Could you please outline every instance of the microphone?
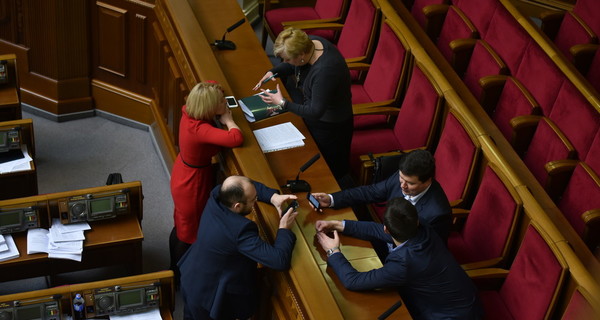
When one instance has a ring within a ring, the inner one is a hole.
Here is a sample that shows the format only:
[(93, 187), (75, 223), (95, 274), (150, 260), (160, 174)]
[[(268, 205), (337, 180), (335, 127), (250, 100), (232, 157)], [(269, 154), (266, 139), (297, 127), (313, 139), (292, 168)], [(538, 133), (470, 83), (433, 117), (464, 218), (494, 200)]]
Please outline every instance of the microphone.
[(220, 50), (232, 50), (236, 49), (236, 46), (234, 42), (228, 40), (224, 40), (227, 34), (235, 29), (245, 22), (245, 17), (240, 20), (234, 24), (232, 26), (228, 27), (221, 40), (215, 40), (214, 45)]
[(303, 172), (316, 162), (320, 157), (320, 153), (318, 153), (314, 156), (303, 165), (302, 165), (298, 174), (297, 175), (295, 180), (288, 180), (286, 185), (282, 186), (290, 189), (291, 193), (302, 192), (310, 192), (311, 187), (309, 183), (303, 180), (299, 180), (300, 173)]
[(387, 310), (378, 317), (377, 319), (380, 320), (386, 319), (388, 317), (395, 311), (402, 306), (402, 300), (400, 300), (393, 305)]

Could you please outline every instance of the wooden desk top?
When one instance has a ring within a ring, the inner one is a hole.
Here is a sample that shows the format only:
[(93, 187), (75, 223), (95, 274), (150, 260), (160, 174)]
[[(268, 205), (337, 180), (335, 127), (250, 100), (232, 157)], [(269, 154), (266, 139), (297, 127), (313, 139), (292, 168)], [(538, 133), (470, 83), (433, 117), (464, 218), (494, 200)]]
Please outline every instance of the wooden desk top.
[[(99, 221), (90, 223), (92, 230), (85, 231), (84, 254), (93, 254), (94, 250), (112, 246), (121, 246), (132, 243), (140, 243), (143, 239), (143, 235), (139, 221), (134, 213), (114, 219)], [(63, 261), (60, 259), (49, 259), (46, 253), (27, 254), (27, 232), (22, 232), (12, 235), (20, 254), (19, 258), (0, 262), (0, 269), (7, 268), (29, 267), (33, 265), (36, 270), (31, 270), (30, 274), (37, 273), (42, 276), (47, 270), (46, 265), (53, 264), (59, 264)], [(29, 276), (25, 269), (23, 269), (23, 276)], [(14, 274), (10, 277), (18, 278)], [(10, 279), (0, 280), (5, 281)]]
[[(344, 288), (337, 278), (327, 266), (322, 251), (314, 239), (316, 232), (314, 226), (316, 219), (357, 219), (351, 209), (327, 210), (322, 214), (311, 211), (304, 194), (299, 192), (299, 214), (293, 229), (298, 239), (294, 251), (291, 268), (288, 273), (295, 291), (305, 308), (308, 318), (349, 319), (374, 319), (399, 300), (398, 294), (394, 291), (384, 291), (352, 292)], [(246, 121), (241, 110), (238, 108), (233, 110), (234, 118), (245, 136), (244, 146), (225, 152), (227, 160), (235, 163), (235, 171), (277, 189), (289, 179), (294, 179), (302, 165), (319, 151), (301, 118), (289, 112), (251, 124)], [(227, 35), (227, 39), (235, 42), (237, 49), (232, 51), (212, 50), (233, 93), (238, 99), (255, 93), (252, 88), (265, 72), (271, 68), (271, 64), (250, 25), (245, 23)], [(235, 0), (195, 0), (189, 2), (208, 41), (221, 38), (228, 27), (243, 17)], [(251, 130), (257, 129), (288, 121), (292, 122), (307, 138), (303, 147), (263, 154)], [(381, 262), (368, 242), (342, 236), (342, 249), (345, 255), (357, 269), (364, 271), (381, 267)], [(315, 191), (332, 192), (340, 189), (323, 159), (319, 159), (299, 177), (309, 182)], [(274, 207), (259, 203), (260, 214), (256, 216), (267, 235), (272, 239), (278, 228), (279, 218)], [(393, 318), (410, 319), (407, 309), (403, 307), (393, 314)], [(274, 88), (275, 84), (268, 84), (266, 88)], [(280, 81), (280, 88), (284, 91), (283, 86)], [(339, 308), (330, 308), (335, 304)]]

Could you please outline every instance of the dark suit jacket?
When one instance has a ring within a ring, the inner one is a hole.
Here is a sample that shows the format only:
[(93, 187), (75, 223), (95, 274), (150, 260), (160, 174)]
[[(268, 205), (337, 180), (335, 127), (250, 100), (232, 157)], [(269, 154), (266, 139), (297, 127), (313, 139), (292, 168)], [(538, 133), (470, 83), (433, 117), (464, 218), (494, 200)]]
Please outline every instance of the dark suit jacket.
[[(440, 184), (434, 179), (431, 185), (427, 192), (417, 202), (415, 206), (418, 212), (419, 220), (422, 224), (427, 225), (434, 229), (444, 242), (446, 242), (451, 228), (451, 208), (448, 200)], [(404, 197), (400, 184), (398, 171), (387, 179), (375, 184), (346, 189), (332, 194), (336, 208), (340, 208), (354, 205), (384, 202), (397, 197)]]
[[(296, 237), (293, 232), (287, 229), (279, 229), (273, 246), (259, 238), (257, 225), (253, 221), (231, 211), (219, 203), (217, 197), (220, 185), (212, 190), (200, 223), (197, 239), (178, 263), (181, 274), (181, 288), (186, 310), (193, 315), (200, 314), (202, 309), (209, 311), (212, 319), (238, 318), (247, 319), (254, 313), (258, 298), (256, 276), (257, 262), (275, 270), (285, 270), (289, 268)], [(272, 195), (278, 191), (255, 182), (259, 201), (269, 202)]]
[[(409, 240), (401, 247), (389, 253), (383, 267), (366, 272), (358, 272), (348, 261), (343, 254), (336, 253), (328, 258), (328, 264), (335, 272), (345, 287), (351, 290), (367, 290), (386, 287), (398, 287), (399, 292), (413, 319), (480, 319), (482, 315), (482, 309), (477, 296), (477, 291), (471, 280), (453, 257), (439, 237), (427, 227), (420, 226), (417, 235)], [(366, 240), (391, 241), (391, 236), (385, 233), (382, 224), (372, 222), (352, 221), (345, 221), (344, 234)]]

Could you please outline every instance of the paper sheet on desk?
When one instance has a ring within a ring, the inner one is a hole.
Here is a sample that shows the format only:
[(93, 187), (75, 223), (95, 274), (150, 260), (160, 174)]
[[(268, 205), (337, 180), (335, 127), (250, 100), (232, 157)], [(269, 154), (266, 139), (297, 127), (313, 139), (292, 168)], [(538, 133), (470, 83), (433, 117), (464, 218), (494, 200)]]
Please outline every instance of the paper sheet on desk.
[(32, 161), (32, 159), (28, 153), (26, 144), (21, 146), (24, 157), (20, 159), (15, 160), (2, 163), (0, 163), (0, 174), (29, 170), (31, 169), (30, 161)]
[(304, 146), (304, 140), (305, 138), (297, 128), (290, 122), (283, 123), (261, 129), (255, 130), (253, 132), (263, 152), (266, 153), (289, 148)]
[(12, 236), (12, 235), (9, 234), (4, 236), (5, 238), (6, 243), (8, 247), (8, 250), (7, 250), (0, 252), (0, 261), (4, 261), (16, 258), (20, 256), (18, 249)]
[(125, 315), (113, 315), (109, 317), (112, 320), (158, 320), (162, 319), (162, 318), (160, 314), (160, 310), (157, 308), (144, 312), (136, 313)]

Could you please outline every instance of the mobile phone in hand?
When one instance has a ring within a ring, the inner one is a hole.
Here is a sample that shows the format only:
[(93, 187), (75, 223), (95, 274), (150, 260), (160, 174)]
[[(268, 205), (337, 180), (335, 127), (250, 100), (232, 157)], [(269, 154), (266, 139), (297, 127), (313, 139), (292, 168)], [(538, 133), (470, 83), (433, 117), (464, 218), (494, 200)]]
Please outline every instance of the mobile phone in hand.
[(291, 208), (293, 208), (293, 211), (297, 211), (296, 210), (299, 206), (299, 202), (298, 204), (297, 200), (293, 200), (282, 213), (282, 216), (286, 214), (289, 210)]
[(318, 200), (309, 192), (308, 194), (307, 192), (307, 198), (312, 205), (317, 209), (320, 209), (320, 205)]

